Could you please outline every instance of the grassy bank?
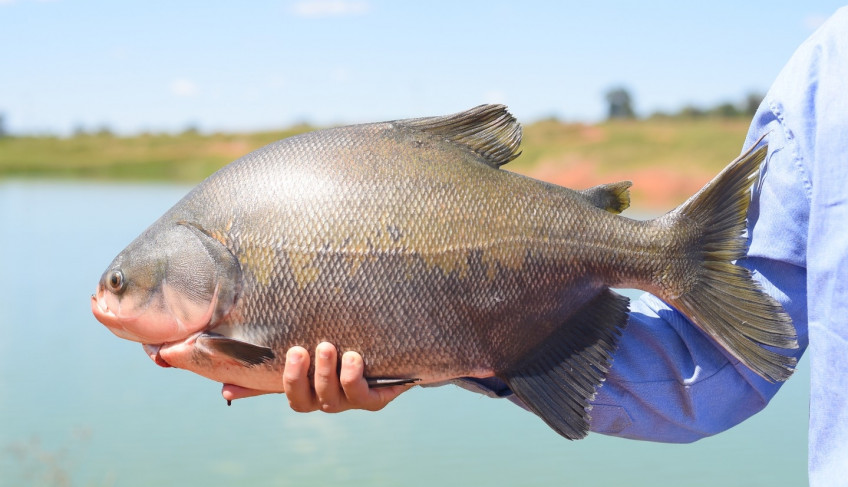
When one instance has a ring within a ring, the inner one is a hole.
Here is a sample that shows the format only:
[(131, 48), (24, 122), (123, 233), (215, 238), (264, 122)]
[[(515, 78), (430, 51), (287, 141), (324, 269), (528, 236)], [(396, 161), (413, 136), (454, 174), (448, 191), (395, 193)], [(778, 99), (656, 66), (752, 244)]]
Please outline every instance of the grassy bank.
[(130, 137), (118, 137), (107, 134), (80, 135), (68, 138), (46, 137), (16, 137), (0, 139), (0, 177), (19, 177), (80, 178), (110, 180), (139, 180), (193, 182), (199, 181), (229, 162), (255, 149), (274, 141), (310, 130), (310, 127), (295, 127), (287, 130), (246, 134), (217, 134), (205, 135), (192, 132), (175, 135), (169, 134), (146, 134)]
[[(521, 157), (509, 164), (507, 169), (574, 188), (586, 187), (605, 182), (627, 179), (634, 181), (632, 193), (634, 206), (644, 208), (665, 208), (680, 202), (699, 188), (740, 152), (748, 123), (746, 119), (663, 119), (604, 123), (596, 125), (567, 124), (551, 120), (525, 125)], [(43, 137), (9, 137), (0, 139), (0, 178), (30, 178), (34, 177), (197, 182), (227, 163), (265, 144), (312, 129), (308, 127), (295, 127), (287, 130), (246, 134), (217, 134), (141, 135), (130, 137), (117, 137), (106, 134), (77, 136), (69, 138)]]
[(749, 121), (743, 118), (724, 119), (706, 118), (702, 119), (665, 119), (613, 122), (594, 125), (565, 124), (549, 121), (536, 123), (526, 129), (523, 147), (524, 155), (513, 163), (513, 170), (541, 179), (572, 188), (584, 188), (598, 184), (620, 180), (630, 180), (634, 182), (631, 192), (634, 207), (650, 209), (669, 209), (683, 201), (699, 189), (741, 152)]

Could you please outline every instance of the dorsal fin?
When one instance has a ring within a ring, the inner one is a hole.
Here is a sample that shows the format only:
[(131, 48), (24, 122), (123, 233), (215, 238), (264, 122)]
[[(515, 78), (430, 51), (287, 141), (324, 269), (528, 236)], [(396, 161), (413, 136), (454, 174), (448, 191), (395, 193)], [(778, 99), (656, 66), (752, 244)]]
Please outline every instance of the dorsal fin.
[(482, 157), (489, 166), (497, 168), (511, 161), (521, 154), (517, 150), (521, 140), (521, 126), (503, 105), (481, 105), (469, 110), (450, 115), (394, 121), (396, 124), (442, 137), (455, 143), (461, 144)]

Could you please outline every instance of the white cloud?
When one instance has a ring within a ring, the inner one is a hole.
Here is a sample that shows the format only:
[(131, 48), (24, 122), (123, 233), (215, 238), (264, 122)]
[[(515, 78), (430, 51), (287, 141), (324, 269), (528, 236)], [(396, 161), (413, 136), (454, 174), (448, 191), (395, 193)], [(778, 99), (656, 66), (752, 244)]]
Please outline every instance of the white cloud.
[[(0, 6), (11, 5), (19, 2), (17, 1), (19, 0), (0, 0)], [(60, 1), (61, 0), (30, 0), (30, 2), (35, 3), (56, 3)]]
[(812, 31), (816, 30), (827, 20), (826, 16), (818, 14), (809, 14), (804, 18), (803, 23), (804, 27)]
[(179, 97), (192, 97), (198, 95), (198, 88), (196, 84), (190, 80), (183, 78), (178, 78), (171, 82), (170, 87), (171, 93)]
[(339, 16), (357, 15), (362, 14), (370, 10), (370, 5), (367, 1), (349, 0), (303, 0), (296, 3), (292, 6), (292, 11), (296, 16), (310, 18), (317, 18)]

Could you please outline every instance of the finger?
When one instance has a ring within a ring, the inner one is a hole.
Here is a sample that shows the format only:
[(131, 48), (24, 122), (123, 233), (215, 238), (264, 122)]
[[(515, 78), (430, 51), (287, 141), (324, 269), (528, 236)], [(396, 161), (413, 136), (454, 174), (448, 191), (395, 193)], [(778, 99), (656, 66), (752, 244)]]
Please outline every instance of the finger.
[(342, 358), (342, 366), (339, 380), (347, 401), (347, 407), (375, 411), (380, 410), (400, 394), (410, 388), (406, 385), (370, 389), (364, 375), (364, 362), (361, 356), (355, 352), (346, 352)]
[(323, 411), (328, 412), (339, 412), (347, 408), (342, 404), (343, 394), (339, 381), (337, 369), (337, 351), (334, 345), (326, 342), (321, 342), (316, 349), (316, 355), (314, 377), (314, 382), (315, 392), (317, 396), (318, 404)]
[(310, 360), (308, 352), (303, 347), (293, 347), (286, 353), (286, 361), (283, 374), (284, 389), (292, 409), (298, 412), (308, 412), (318, 409), (317, 399), (314, 394), (308, 379), (308, 373)]
[(370, 401), (369, 387), (364, 376), (364, 363), (360, 355), (356, 352), (348, 351), (342, 357), (342, 365), (340, 375), (340, 383), (349, 404), (355, 408), (361, 408)]
[(247, 388), (232, 384), (223, 384), (222, 390), (221, 392), (224, 399), (228, 401), (228, 403), (234, 400), (256, 396), (261, 395), (268, 394), (271, 392)]

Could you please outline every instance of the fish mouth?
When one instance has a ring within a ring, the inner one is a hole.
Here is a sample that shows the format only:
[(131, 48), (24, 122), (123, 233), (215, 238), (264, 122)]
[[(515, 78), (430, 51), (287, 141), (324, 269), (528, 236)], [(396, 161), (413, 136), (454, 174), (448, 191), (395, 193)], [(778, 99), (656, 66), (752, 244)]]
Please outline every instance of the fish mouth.
[(105, 295), (105, 291), (99, 285), (97, 292), (91, 295), (91, 310), (96, 319), (105, 326), (117, 336), (124, 339), (137, 342), (143, 342), (142, 338), (136, 334), (127, 330), (126, 325), (131, 324), (136, 319), (119, 316), (110, 308)]
[(142, 342), (143, 348), (148, 355), (155, 363), (161, 367), (169, 368), (172, 367), (160, 354), (160, 350), (164, 344), (153, 344), (143, 343), (143, 339), (137, 335), (125, 329), (127, 319), (119, 317), (109, 306), (104, 294), (102, 287), (98, 286), (97, 292), (91, 296), (91, 308), (95, 318), (105, 326), (118, 337), (137, 342)]
[(188, 312), (200, 310), (189, 320), (179, 318), (187, 312), (186, 308), (172, 307), (164, 295), (141, 300), (138, 296), (117, 296), (100, 284), (91, 298), (91, 309), (94, 317), (118, 337), (143, 344), (161, 344), (184, 340), (196, 331), (207, 327), (215, 311), (215, 299), (208, 305), (204, 304), (201, 308), (193, 309), (189, 305)]

